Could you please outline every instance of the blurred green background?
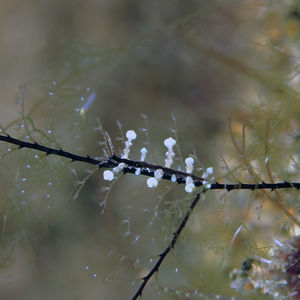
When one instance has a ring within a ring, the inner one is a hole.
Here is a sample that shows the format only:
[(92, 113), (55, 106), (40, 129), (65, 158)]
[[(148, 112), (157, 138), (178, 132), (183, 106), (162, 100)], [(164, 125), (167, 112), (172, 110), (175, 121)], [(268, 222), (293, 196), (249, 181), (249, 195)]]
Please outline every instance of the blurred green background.
[[(178, 145), (176, 167), (184, 168), (183, 159), (192, 153), (197, 159), (197, 168), (214, 166), (216, 178), (222, 182), (257, 182), (247, 165), (246, 156), (262, 180), (270, 181), (265, 166), (266, 156), (270, 157), (274, 180), (298, 180), (298, 165), (286, 169), (291, 162), (297, 162), (298, 153), (299, 83), (298, 68), (299, 28), (297, 10), (294, 1), (198, 1), (114, 0), (4, 1), (0, 2), (0, 86), (1, 102), (0, 121), (5, 130), (14, 136), (80, 154), (101, 157), (104, 147), (99, 122), (111, 137), (118, 154), (123, 148), (117, 121), (123, 125), (123, 132), (132, 128), (139, 134), (130, 154), (131, 159), (139, 159), (139, 149), (145, 145), (150, 151), (147, 161), (163, 165), (165, 157), (164, 138), (171, 136), (176, 137)], [(102, 179), (102, 172), (91, 167), (38, 153), (1, 144), (0, 257), (0, 299), (131, 299), (139, 284), (138, 280), (150, 270), (160, 253), (167, 247), (192, 198), (184, 193), (183, 189), (162, 181), (157, 190), (147, 190), (144, 178), (127, 175), (118, 179), (111, 188)], [(182, 299), (177, 295), (163, 292), (162, 286), (184, 291), (197, 290), (211, 296), (217, 294), (230, 297), (236, 293), (230, 288), (229, 271), (240, 266), (243, 260), (254, 255), (267, 255), (274, 238), (289, 238), (298, 229), (273, 200), (258, 192), (234, 191), (232, 192), (208, 192), (195, 210), (177, 245), (144, 291), (143, 299)], [(242, 124), (247, 126), (247, 153), (244, 157), (233, 147), (228, 128), (230, 115), (232, 119), (232, 133), (240, 143)], [(278, 201), (296, 215), (298, 211), (297, 192), (283, 192)], [(80, 117), (80, 109), (94, 90), (97, 96), (85, 118)], [(266, 142), (266, 120), (270, 120), (270, 140)], [(244, 229), (232, 240), (241, 223)], [(102, 203), (107, 206), (101, 214)], [(267, 142), (270, 153), (265, 152)]]

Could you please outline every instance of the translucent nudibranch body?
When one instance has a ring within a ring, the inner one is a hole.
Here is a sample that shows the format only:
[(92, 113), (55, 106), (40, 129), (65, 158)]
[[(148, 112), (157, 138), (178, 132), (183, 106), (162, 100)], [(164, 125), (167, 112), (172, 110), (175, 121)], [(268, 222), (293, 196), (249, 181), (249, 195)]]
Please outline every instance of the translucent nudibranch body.
[(127, 141), (125, 143), (125, 149), (124, 147), (123, 153), (121, 157), (124, 159), (128, 159), (129, 154), (130, 152), (130, 148), (132, 145), (132, 141), (136, 139), (137, 136), (134, 130), (128, 130), (126, 133)]
[(92, 104), (96, 98), (96, 94), (94, 91), (88, 98), (84, 105), (83, 106), (80, 110), (80, 115), (83, 117), (85, 117), (87, 113), (89, 108)]
[(176, 141), (176, 140), (171, 137), (168, 138), (164, 140), (164, 144), (168, 149), (168, 151), (166, 153), (167, 158), (165, 160), (165, 167), (170, 168), (173, 163), (173, 160), (175, 156), (175, 154), (173, 150), (174, 145), (175, 147)]

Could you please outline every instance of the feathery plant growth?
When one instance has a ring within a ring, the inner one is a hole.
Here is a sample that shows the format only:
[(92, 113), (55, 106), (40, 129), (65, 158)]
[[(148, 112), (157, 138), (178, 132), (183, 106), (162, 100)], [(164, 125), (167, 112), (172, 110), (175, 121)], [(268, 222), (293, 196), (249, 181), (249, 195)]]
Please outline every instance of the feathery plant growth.
[[(197, 170), (202, 174), (198, 176), (193, 174), (195, 160), (190, 156), (185, 159), (185, 171), (180, 165), (175, 169), (171, 168), (174, 162), (175, 153), (173, 148), (176, 144), (176, 140), (171, 137), (165, 139), (164, 144), (167, 149), (164, 166), (146, 163), (147, 148), (143, 147), (140, 151), (140, 160), (133, 160), (129, 158), (130, 150), (133, 142), (137, 137), (135, 130), (127, 130), (124, 142), (125, 146), (120, 155), (116, 155), (112, 140), (108, 133), (104, 131), (100, 125), (96, 130), (101, 130), (104, 140), (103, 157), (96, 157), (84, 156), (65, 151), (55, 141), (48, 138), (51, 146), (46, 146), (36, 142), (32, 136), (36, 133), (44, 135), (41, 131), (35, 128), (34, 123), (30, 122), (33, 130), (28, 131), (28, 123), (23, 116), (23, 122), (20, 126), (26, 134), (23, 138), (12, 138), (3, 127), (1, 131), (0, 140), (13, 146), (8, 146), (7, 150), (8, 154), (22, 148), (37, 151), (33, 156), (32, 162), (26, 162), (24, 169), (31, 169), (35, 159), (39, 162), (50, 155), (69, 159), (73, 162), (80, 162), (106, 169), (103, 173), (104, 180), (110, 182), (116, 180), (120, 174), (132, 173), (136, 176), (143, 175), (149, 177), (146, 184), (150, 188), (157, 188), (159, 183), (162, 179), (179, 184), (184, 184), (184, 191), (189, 194), (196, 194), (190, 204), (180, 211), (181, 220), (177, 228), (171, 236), (170, 241), (164, 251), (160, 253), (157, 260), (147, 274), (141, 278), (141, 284), (132, 299), (136, 299), (141, 296), (148, 282), (159, 269), (169, 253), (174, 248), (178, 238), (188, 221), (202, 194), (212, 190), (221, 190), (227, 192), (234, 190), (249, 190), (253, 192), (262, 190), (270, 200), (273, 205), (278, 207), (282, 212), (295, 226), (299, 226), (299, 222), (296, 216), (283, 203), (278, 193), (279, 189), (292, 189), (298, 191), (300, 187), (300, 182), (287, 181), (281, 182), (275, 182), (272, 175), (269, 162), (270, 158), (268, 154), (269, 121), (266, 122), (266, 139), (264, 147), (264, 163), (270, 182), (266, 183), (256, 171), (246, 153), (246, 125), (242, 129), (242, 145), (239, 146), (233, 134), (230, 120), (230, 132), (233, 144), (247, 166), (249, 174), (253, 177), (254, 182), (220, 183), (214, 179), (212, 166), (203, 171), (201, 167)], [(297, 253), (298, 242), (291, 242), (290, 247), (286, 245), (286, 251), (283, 245), (275, 239), (276, 243), (280, 245), (279, 256), (279, 262), (275, 263), (274, 261), (263, 258), (250, 259), (244, 262), (240, 271), (236, 270), (232, 273), (233, 282), (232, 287), (241, 290), (250, 288), (266, 294), (284, 298), (289, 295), (294, 298), (298, 297), (298, 267), (294, 266), (298, 263), (297, 258), (287, 253)], [(92, 92), (80, 111), (80, 115), (87, 114), (87, 102), (89, 106), (96, 96)], [(192, 295), (202, 297), (208, 296), (197, 289), (192, 293), (184, 293), (185, 297)], [(231, 241), (232, 244), (246, 224), (240, 224), (233, 236)], [(251, 277), (248, 273), (253, 267), (254, 261), (258, 262), (259, 270)], [(77, 197), (88, 176), (82, 182), (78, 182), (75, 193)], [(98, 204), (104, 214), (107, 204), (107, 197)], [(23, 199), (21, 204), (26, 211), (30, 206), (27, 200)], [(47, 200), (46, 209), (50, 209), (49, 199), (53, 196), (48, 193), (44, 196)], [(21, 183), (27, 181), (27, 177), (20, 177), (18, 173), (17, 177)], [(65, 161), (54, 168), (66, 168)], [(142, 236), (136, 235), (132, 243), (136, 243)], [(276, 197), (269, 196), (266, 190), (273, 191)], [(129, 218), (122, 221), (127, 224), (129, 229)], [(73, 168), (69, 167), (71, 173), (77, 174)], [(273, 274), (281, 272), (279, 279)], [(25, 196), (25, 190), (21, 189), (20, 194)], [(52, 186), (52, 181), (48, 181), (47, 186)], [(40, 152), (44, 153), (44, 157), (37, 153)], [(152, 225), (153, 218), (147, 225)], [(268, 275), (275, 278), (266, 279)], [(128, 230), (125, 235), (131, 235)], [(263, 268), (262, 263), (268, 265)], [(92, 175), (95, 170), (89, 171)], [(47, 134), (52, 134), (49, 129)], [(287, 168), (286, 173), (291, 172)], [(215, 295), (217, 299), (221, 295)], [(168, 287), (163, 290), (169, 291)], [(186, 203), (190, 201), (185, 198)]]
[[(2, 181), (0, 220), (0, 256), (3, 269), (16, 264), (36, 283), (28, 289), (41, 297), (59, 291), (55, 298), (84, 298), (89, 290), (91, 298), (160, 299), (251, 298), (297, 299), (299, 291), (298, 275), (299, 229), (299, 108), (297, 39), (293, 40), (289, 25), (297, 25), (297, 12), (292, 4), (279, 10), (284, 26), (277, 28), (272, 21), (278, 12), (276, 7), (254, 7), (263, 16), (257, 17), (258, 25), (250, 28), (236, 14), (230, 19), (224, 7), (216, 4), (213, 10), (205, 5), (191, 14), (184, 15), (128, 45), (102, 51), (87, 46), (69, 47), (71, 55), (62, 65), (63, 72), (52, 81), (30, 83), (20, 88), (17, 104), (21, 117), (8, 124), (2, 124), (0, 137)], [(168, 47), (157, 62), (152, 54), (153, 66), (145, 57), (145, 47), (156, 53), (162, 42), (176, 36), (176, 45), (171, 54), (181, 47), (189, 75), (195, 72), (196, 82), (176, 82), (176, 72), (168, 72), (168, 82), (159, 81), (155, 84), (139, 71), (138, 76), (145, 77), (142, 85), (129, 69), (138, 61), (143, 71), (145, 65), (159, 73), (165, 69), (155, 69), (169, 59)], [(230, 20), (229, 29), (221, 22), (224, 35), (234, 27), (238, 36), (236, 43), (226, 43), (218, 34), (220, 25), (210, 20)], [(231, 98), (236, 85), (240, 90), (238, 102), (213, 103), (209, 98), (221, 88), (221, 100)], [(139, 107), (142, 87), (148, 89), (151, 100)], [(136, 83), (128, 88), (128, 95), (138, 100), (125, 103), (127, 78)], [(176, 94), (160, 94), (173, 79), (172, 91), (177, 88)], [(222, 121), (210, 122), (218, 113), (217, 107), (221, 106)], [(141, 120), (133, 107), (150, 115), (141, 115)], [(227, 91), (228, 78), (235, 83)], [(123, 93), (113, 93), (119, 84)], [(127, 72), (117, 71), (121, 64)], [(196, 94), (205, 76), (206, 82)], [(161, 99), (152, 96), (155, 90)], [(209, 34), (200, 28), (210, 28)], [(180, 85), (188, 86), (187, 93)], [(189, 99), (176, 102), (175, 98)]]

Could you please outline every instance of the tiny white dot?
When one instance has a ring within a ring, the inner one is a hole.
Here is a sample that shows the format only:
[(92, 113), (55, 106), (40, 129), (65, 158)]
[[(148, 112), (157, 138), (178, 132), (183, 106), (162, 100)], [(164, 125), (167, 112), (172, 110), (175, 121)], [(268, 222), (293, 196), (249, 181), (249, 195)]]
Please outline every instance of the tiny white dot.
[(174, 173), (171, 177), (171, 181), (174, 182), (178, 181), (177, 180), (176, 174), (175, 176)]

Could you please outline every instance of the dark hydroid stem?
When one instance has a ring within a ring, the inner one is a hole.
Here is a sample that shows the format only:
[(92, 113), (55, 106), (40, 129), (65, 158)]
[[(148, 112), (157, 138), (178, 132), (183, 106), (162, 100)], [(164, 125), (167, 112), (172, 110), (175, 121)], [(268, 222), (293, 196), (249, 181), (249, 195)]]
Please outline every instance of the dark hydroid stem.
[(90, 158), (89, 156), (85, 157), (78, 155), (73, 154), (62, 150), (63, 149), (56, 149), (44, 146), (37, 143), (33, 143), (27, 142), (17, 139), (14, 138), (8, 135), (7, 136), (3, 135), (0, 135), (0, 140), (9, 143), (19, 146), (19, 149), (23, 148), (27, 148), (37, 150), (46, 153), (46, 155), (50, 155), (51, 154), (71, 159), (73, 161), (78, 161), (85, 162), (87, 163), (96, 165), (100, 163), (98, 160)]
[[(176, 176), (176, 182), (179, 184), (186, 184), (186, 177), (191, 177), (196, 187), (203, 186), (203, 179), (200, 177), (180, 171), (164, 167), (159, 165), (155, 165), (141, 161), (139, 161), (124, 159), (114, 155), (104, 160), (95, 159), (88, 156), (82, 156), (67, 152), (61, 149), (55, 149), (35, 143), (26, 142), (12, 137), (8, 135), (0, 135), (0, 141), (1, 141), (16, 145), (20, 148), (27, 148), (43, 152), (47, 155), (55, 155), (67, 158), (74, 162), (78, 161), (96, 165), (100, 168), (105, 168), (112, 169), (122, 163), (126, 164), (122, 171), (124, 174), (127, 173), (135, 174), (138, 169), (140, 170), (140, 174), (145, 176), (154, 177), (154, 172), (160, 168), (163, 172), (163, 179), (171, 181), (172, 175)], [(222, 184), (223, 183), (213, 182), (209, 189), (214, 190), (219, 190), (223, 189), (229, 191), (237, 189), (242, 190), (271, 189), (269, 190), (292, 188), (300, 189), (300, 183), (292, 182), (270, 183), (261, 182), (256, 184), (248, 183)]]
[(258, 184), (249, 184), (245, 183), (231, 184), (221, 184), (217, 182), (213, 183), (212, 182), (210, 189), (214, 190), (225, 189), (229, 191), (237, 189), (246, 190), (267, 189), (273, 190), (277, 189), (294, 188), (299, 189), (300, 187), (300, 183), (293, 182), (289, 182), (285, 181), (286, 182), (274, 183), (268, 183), (262, 182)]
[(173, 234), (173, 238), (168, 246), (159, 256), (159, 258), (157, 262), (154, 266), (146, 276), (142, 278), (142, 282), (138, 290), (134, 296), (133, 296), (132, 300), (134, 300), (138, 299), (138, 297), (142, 296), (143, 289), (144, 289), (147, 283), (151, 278), (159, 269), (160, 266), (170, 251), (174, 247), (179, 236), (186, 224), (191, 214), (191, 213), (198, 202), (200, 198), (200, 194), (201, 193), (197, 194), (195, 198), (189, 207), (185, 215), (176, 231)]

